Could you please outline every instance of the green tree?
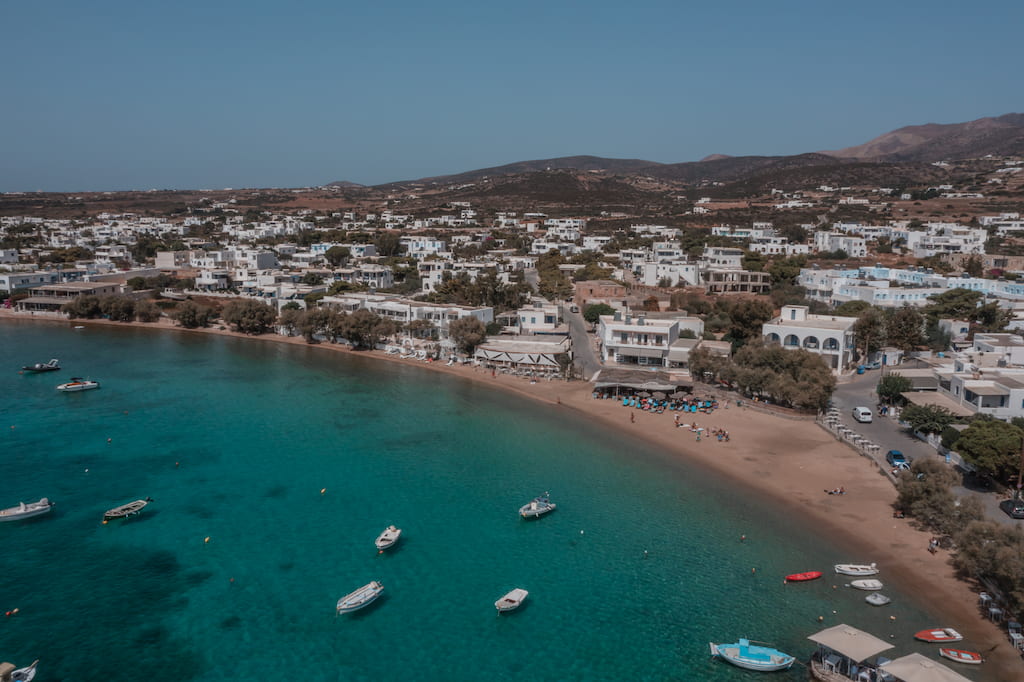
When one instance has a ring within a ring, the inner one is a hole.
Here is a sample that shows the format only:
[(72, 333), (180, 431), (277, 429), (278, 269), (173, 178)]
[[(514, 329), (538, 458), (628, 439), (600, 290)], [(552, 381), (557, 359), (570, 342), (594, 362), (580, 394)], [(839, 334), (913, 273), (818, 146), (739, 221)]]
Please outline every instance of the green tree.
[(474, 317), (465, 317), (452, 321), (449, 325), (449, 335), (459, 350), (468, 355), (472, 355), (477, 346), (481, 344), (486, 337), (486, 327), (480, 320)]
[(957, 287), (929, 297), (930, 304), (924, 308), (924, 313), (939, 318), (948, 318), (968, 320), (973, 320), (977, 308), (984, 297), (984, 293)]
[(378, 255), (386, 257), (398, 256), (402, 249), (401, 236), (399, 232), (389, 230), (380, 232), (377, 236), (374, 242)]
[(85, 319), (96, 318), (102, 316), (101, 304), (100, 297), (93, 295), (79, 295), (61, 306), (61, 311), (68, 315), (72, 319), (80, 318)]
[(962, 433), (956, 443), (956, 450), (963, 458), (972, 464), (982, 473), (1002, 482), (1008, 482), (1017, 475), (1020, 467), (1022, 431), (1017, 427), (1003, 421), (991, 419), (973, 421)]
[(876, 392), (882, 400), (891, 403), (902, 400), (902, 393), (910, 391), (912, 387), (912, 382), (907, 378), (898, 373), (890, 373), (883, 376), (879, 381), (876, 387)]
[(913, 430), (925, 434), (940, 434), (955, 421), (955, 416), (947, 409), (941, 406), (909, 404), (902, 409), (900, 416), (901, 420), (908, 423)]
[(583, 313), (584, 320), (591, 324), (597, 324), (601, 315), (614, 315), (615, 309), (608, 304), (598, 303), (585, 306)]
[(135, 302), (135, 317), (139, 322), (150, 323), (158, 321), (162, 314), (160, 309), (152, 300), (144, 299)]
[(782, 282), (795, 283), (801, 269), (807, 264), (807, 256), (799, 255), (788, 258), (774, 260), (768, 265), (767, 270), (771, 276), (773, 284)]
[(943, 463), (932, 459), (921, 458), (912, 463), (910, 472), (902, 472), (898, 480), (897, 506), (924, 526), (941, 535), (952, 535), (969, 523), (984, 517), (983, 510), (974, 498), (959, 499), (952, 488), (960, 483), (960, 477), (954, 470)]
[(227, 323), (233, 325), (237, 332), (256, 335), (265, 333), (271, 329), (275, 323), (277, 316), (273, 309), (261, 301), (250, 299), (235, 299), (227, 303), (222, 310), (222, 319)]
[(851, 300), (843, 303), (837, 306), (834, 311), (835, 316), (854, 317), (859, 317), (866, 310), (872, 307), (868, 302), (859, 300)]
[(889, 313), (886, 320), (886, 335), (889, 344), (905, 351), (913, 350), (924, 344), (923, 332), (924, 328), (924, 319), (920, 312), (909, 306), (904, 306)]
[(970, 276), (979, 278), (982, 277), (984, 269), (984, 265), (981, 257), (976, 254), (972, 254), (963, 264), (963, 268)]
[(337, 267), (348, 261), (351, 255), (351, 251), (348, 247), (340, 246), (333, 246), (324, 253), (324, 257), (332, 266)]
[(278, 324), (284, 331), (287, 336), (293, 336), (302, 327), (306, 312), (297, 304), (293, 307), (283, 306), (278, 319)]
[(206, 327), (213, 318), (213, 312), (208, 306), (199, 305), (189, 299), (178, 304), (171, 316), (174, 319), (183, 327), (188, 328), (199, 328)]
[(884, 314), (879, 310), (870, 306), (861, 312), (853, 326), (855, 342), (857, 347), (865, 358), (880, 350), (886, 341), (886, 320)]
[(762, 299), (743, 299), (735, 302), (729, 309), (730, 324), (728, 330), (728, 335), (735, 346), (743, 345), (752, 339), (761, 337), (763, 325), (774, 317), (774, 310), (768, 302)]
[(306, 272), (301, 279), (301, 283), (310, 286), (316, 286), (322, 284), (324, 280), (324, 278), (322, 274), (315, 272)]

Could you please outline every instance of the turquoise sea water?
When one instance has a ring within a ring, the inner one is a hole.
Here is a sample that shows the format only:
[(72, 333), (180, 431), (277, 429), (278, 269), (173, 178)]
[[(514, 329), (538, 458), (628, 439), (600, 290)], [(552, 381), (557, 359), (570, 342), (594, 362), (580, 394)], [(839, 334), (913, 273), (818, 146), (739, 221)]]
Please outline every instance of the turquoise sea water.
[[(803, 585), (783, 585), (782, 575), (869, 558), (852, 556), (728, 483), (651, 452), (646, 446), (567, 414), (412, 365), (399, 365), (301, 347), (142, 329), (71, 328), (60, 325), (2, 322), (0, 507), (47, 496), (58, 502), (54, 513), (31, 521), (1, 524), (0, 612), (18, 608), (18, 615), (0, 620), (0, 658), (21, 665), (42, 658), (38, 680), (169, 681), (204, 680), (742, 680), (754, 675), (709, 659), (707, 641), (766, 640), (805, 660), (814, 647), (805, 637), (825, 625), (847, 622), (884, 637), (896, 633), (897, 655), (917, 649), (909, 634), (937, 622), (890, 588), (895, 605), (875, 610), (833, 576)], [(375, 578), (385, 583), (384, 597), (362, 612), (336, 617), (336, 599)], [(102, 525), (103, 510), (148, 495), (155, 499), (139, 518)], [(547, 490), (560, 509), (536, 522), (519, 520), (517, 507)], [(531, 591), (521, 610), (498, 617), (492, 602), (515, 586)], [(98, 391), (61, 395), (54, 387), (74, 374), (101, 381)], [(372, 541), (391, 522), (405, 529), (399, 545), (379, 556)], [(19, 366), (60, 357), (62, 372), (22, 376)], [(807, 679), (799, 666), (772, 679)]]

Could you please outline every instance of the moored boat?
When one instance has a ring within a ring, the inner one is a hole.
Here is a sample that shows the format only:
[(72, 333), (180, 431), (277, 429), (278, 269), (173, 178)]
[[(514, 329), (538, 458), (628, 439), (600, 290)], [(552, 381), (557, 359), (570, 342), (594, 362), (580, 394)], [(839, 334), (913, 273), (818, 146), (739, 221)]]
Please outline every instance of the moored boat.
[(814, 580), (819, 578), (822, 576), (822, 572), (818, 571), (807, 572), (787, 575), (785, 578), (785, 582), (801, 582)]
[(721, 644), (709, 643), (711, 655), (722, 659), (739, 667), (756, 671), (774, 671), (787, 669), (794, 663), (795, 658), (776, 649), (766, 646), (752, 645), (748, 639), (740, 639), (737, 643), (727, 644)]
[(36, 677), (36, 667), (39, 661), (38, 659), (29, 666), (19, 669), (15, 669), (13, 664), (5, 662), (0, 663), (0, 679), (4, 682), (30, 682)]
[(17, 506), (0, 510), (0, 522), (12, 521), (30, 518), (47, 513), (52, 510), (53, 503), (44, 497), (37, 502), (27, 503), (22, 502)]
[(888, 604), (892, 601), (889, 597), (878, 592), (874, 592), (866, 596), (865, 601), (874, 606), (883, 606)]
[(138, 500), (116, 507), (105, 512), (103, 518), (104, 522), (114, 519), (121, 518), (127, 518), (139, 514), (148, 503), (152, 502), (152, 498), (148, 497), (147, 498)]
[(69, 382), (56, 386), (57, 390), (65, 392), (76, 392), (100, 388), (99, 382), (79, 377), (73, 377)]
[(850, 586), (862, 590), (876, 592), (882, 588), (883, 584), (881, 581), (872, 579), (867, 579), (863, 580), (857, 580), (851, 581)]
[(371, 582), (339, 599), (336, 606), (336, 610), (337, 614), (352, 612), (360, 609), (372, 603), (379, 597), (383, 590), (383, 585), (378, 581), (371, 581)]
[(21, 370), (29, 372), (37, 373), (60, 370), (59, 359), (54, 358), (45, 363), (34, 363), (33, 365), (23, 366)]
[(376, 548), (380, 551), (387, 549), (394, 545), (398, 540), (401, 535), (402, 531), (394, 525), (390, 525), (381, 533), (375, 541)]
[(955, 630), (950, 628), (934, 628), (936, 629), (923, 630), (914, 634), (914, 638), (922, 641), (931, 642), (950, 642), (961, 641), (963, 638), (961, 634)]
[(978, 665), (984, 661), (980, 653), (950, 648), (939, 648), (939, 655), (950, 660), (960, 663)]
[(556, 509), (556, 504), (551, 502), (547, 492), (545, 494), (537, 497), (519, 509), (520, 516), (524, 518), (536, 518), (540, 516)]
[(877, 566), (874, 562), (870, 564), (837, 564), (833, 566), (836, 573), (841, 574), (855, 576), (867, 576), (879, 573)]
[(527, 590), (519, 588), (515, 588), (495, 602), (495, 606), (498, 612), (505, 612), (518, 609), (529, 594)]

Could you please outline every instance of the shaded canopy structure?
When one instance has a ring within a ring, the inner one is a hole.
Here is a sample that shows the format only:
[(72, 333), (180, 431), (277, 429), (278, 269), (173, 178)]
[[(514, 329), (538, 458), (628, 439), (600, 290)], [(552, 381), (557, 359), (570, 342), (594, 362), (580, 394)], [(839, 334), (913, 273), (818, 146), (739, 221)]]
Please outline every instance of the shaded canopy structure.
[(828, 648), (854, 661), (863, 661), (893, 647), (893, 645), (866, 632), (845, 624), (840, 624), (811, 635), (808, 639)]
[(969, 678), (959, 674), (943, 664), (917, 653), (913, 653), (882, 664), (880, 668), (902, 682), (970, 682)]
[(592, 380), (598, 389), (615, 388), (630, 389), (640, 391), (658, 391), (668, 393), (680, 390), (690, 390), (694, 387), (692, 381), (678, 379), (663, 371), (635, 370), (612, 368), (604, 368), (599, 371)]

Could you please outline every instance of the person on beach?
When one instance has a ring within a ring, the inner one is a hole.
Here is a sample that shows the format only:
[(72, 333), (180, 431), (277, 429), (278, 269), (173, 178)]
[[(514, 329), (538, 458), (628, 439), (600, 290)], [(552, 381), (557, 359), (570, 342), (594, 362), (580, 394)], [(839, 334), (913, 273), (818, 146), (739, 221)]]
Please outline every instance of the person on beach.
[(631, 412), (630, 415), (630, 419), (631, 423), (635, 423), (635, 413)]

